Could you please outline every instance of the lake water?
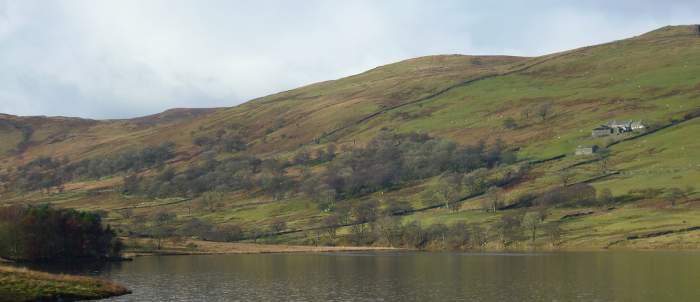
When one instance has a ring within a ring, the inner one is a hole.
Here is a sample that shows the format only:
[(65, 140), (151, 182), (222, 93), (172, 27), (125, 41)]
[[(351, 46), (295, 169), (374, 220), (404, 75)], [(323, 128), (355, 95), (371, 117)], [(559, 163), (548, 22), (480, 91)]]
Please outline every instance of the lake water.
[(225, 255), (140, 257), (131, 262), (116, 263), (89, 272), (120, 282), (133, 291), (131, 295), (113, 298), (107, 301), (554, 301), (700, 301), (700, 252), (568, 252), (561, 253), (505, 254), (475, 253), (358, 253)]

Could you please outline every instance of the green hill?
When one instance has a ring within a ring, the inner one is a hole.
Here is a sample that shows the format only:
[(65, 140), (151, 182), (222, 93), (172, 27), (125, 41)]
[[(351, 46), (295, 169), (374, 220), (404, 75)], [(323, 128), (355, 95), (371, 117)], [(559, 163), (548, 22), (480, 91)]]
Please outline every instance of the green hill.
[[(694, 187), (700, 185), (700, 157), (696, 138), (700, 125), (700, 37), (697, 26), (669, 26), (632, 38), (539, 57), (474, 56), (454, 55), (422, 57), (382, 66), (354, 76), (310, 85), (257, 99), (227, 109), (179, 109), (137, 119), (100, 121), (73, 118), (0, 116), (0, 195), (4, 204), (50, 202), (59, 206), (106, 211), (107, 219), (125, 234), (155, 236), (156, 214), (173, 213), (166, 223), (173, 233), (226, 240), (259, 238), (269, 242), (318, 243), (394, 244), (388, 234), (366, 241), (362, 231), (389, 234), (416, 221), (426, 233), (438, 232), (440, 224), (468, 226), (472, 246), (475, 237), (484, 237), (484, 248), (527, 247), (534, 228), (536, 245), (578, 248), (626, 247), (659, 248), (697, 248), (700, 239), (694, 231), (700, 225), (699, 198)], [(613, 120), (639, 120), (647, 126), (646, 130), (593, 139), (591, 129)], [(574, 156), (576, 146), (597, 144), (603, 151), (591, 156)], [(392, 219), (359, 218), (365, 208)], [(446, 243), (428, 242), (424, 246), (438, 248)], [(475, 187), (474, 178), (484, 179), (486, 184)], [(485, 211), (497, 200), (497, 211)], [(400, 242), (408, 241), (408, 230)]]

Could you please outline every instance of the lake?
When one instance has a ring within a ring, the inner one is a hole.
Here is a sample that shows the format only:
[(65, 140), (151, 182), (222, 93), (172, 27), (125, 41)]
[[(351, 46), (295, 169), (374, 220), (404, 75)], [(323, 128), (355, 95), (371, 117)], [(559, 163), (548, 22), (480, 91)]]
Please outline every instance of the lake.
[(133, 291), (131, 295), (113, 298), (106, 301), (559, 301), (700, 301), (700, 252), (574, 252), (517, 254), (479, 253), (378, 253), (276, 254), (173, 256), (138, 257), (132, 262), (114, 263), (85, 273), (102, 276), (120, 282)]

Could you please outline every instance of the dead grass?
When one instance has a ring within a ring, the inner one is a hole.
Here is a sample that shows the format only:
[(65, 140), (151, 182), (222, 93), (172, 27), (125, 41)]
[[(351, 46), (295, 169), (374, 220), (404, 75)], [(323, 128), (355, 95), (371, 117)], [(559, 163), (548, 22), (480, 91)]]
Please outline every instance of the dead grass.
[[(174, 255), (187, 254), (247, 254), (270, 253), (308, 253), (331, 252), (348, 252), (371, 251), (395, 251), (403, 249), (388, 247), (367, 247), (345, 246), (312, 246), (290, 245), (276, 245), (268, 244), (216, 242), (197, 240), (186, 240), (181, 242), (175, 243), (169, 241), (164, 242), (161, 250), (142, 250), (126, 253), (127, 256), (134, 256), (156, 254), (170, 254)], [(136, 244), (140, 246), (149, 245), (150, 239), (124, 239), (127, 245), (132, 245)]]
[(23, 268), (16, 268), (0, 265), (0, 301), (70, 301), (90, 299), (97, 299), (126, 294), (130, 292), (122, 286), (112, 282), (96, 278), (59, 274), (53, 274), (34, 271)]

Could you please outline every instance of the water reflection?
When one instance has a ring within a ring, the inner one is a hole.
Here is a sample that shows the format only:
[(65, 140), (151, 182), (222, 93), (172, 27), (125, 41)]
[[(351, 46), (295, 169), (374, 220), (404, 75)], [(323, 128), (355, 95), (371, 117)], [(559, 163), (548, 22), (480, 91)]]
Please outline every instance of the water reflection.
[(125, 284), (135, 294), (111, 299), (111, 301), (700, 301), (700, 254), (692, 252), (592, 252), (586, 253), (498, 254), (458, 253), (378, 253), (225, 255), (142, 257), (132, 262), (114, 263), (102, 268), (91, 268), (83, 273), (98, 274)]

